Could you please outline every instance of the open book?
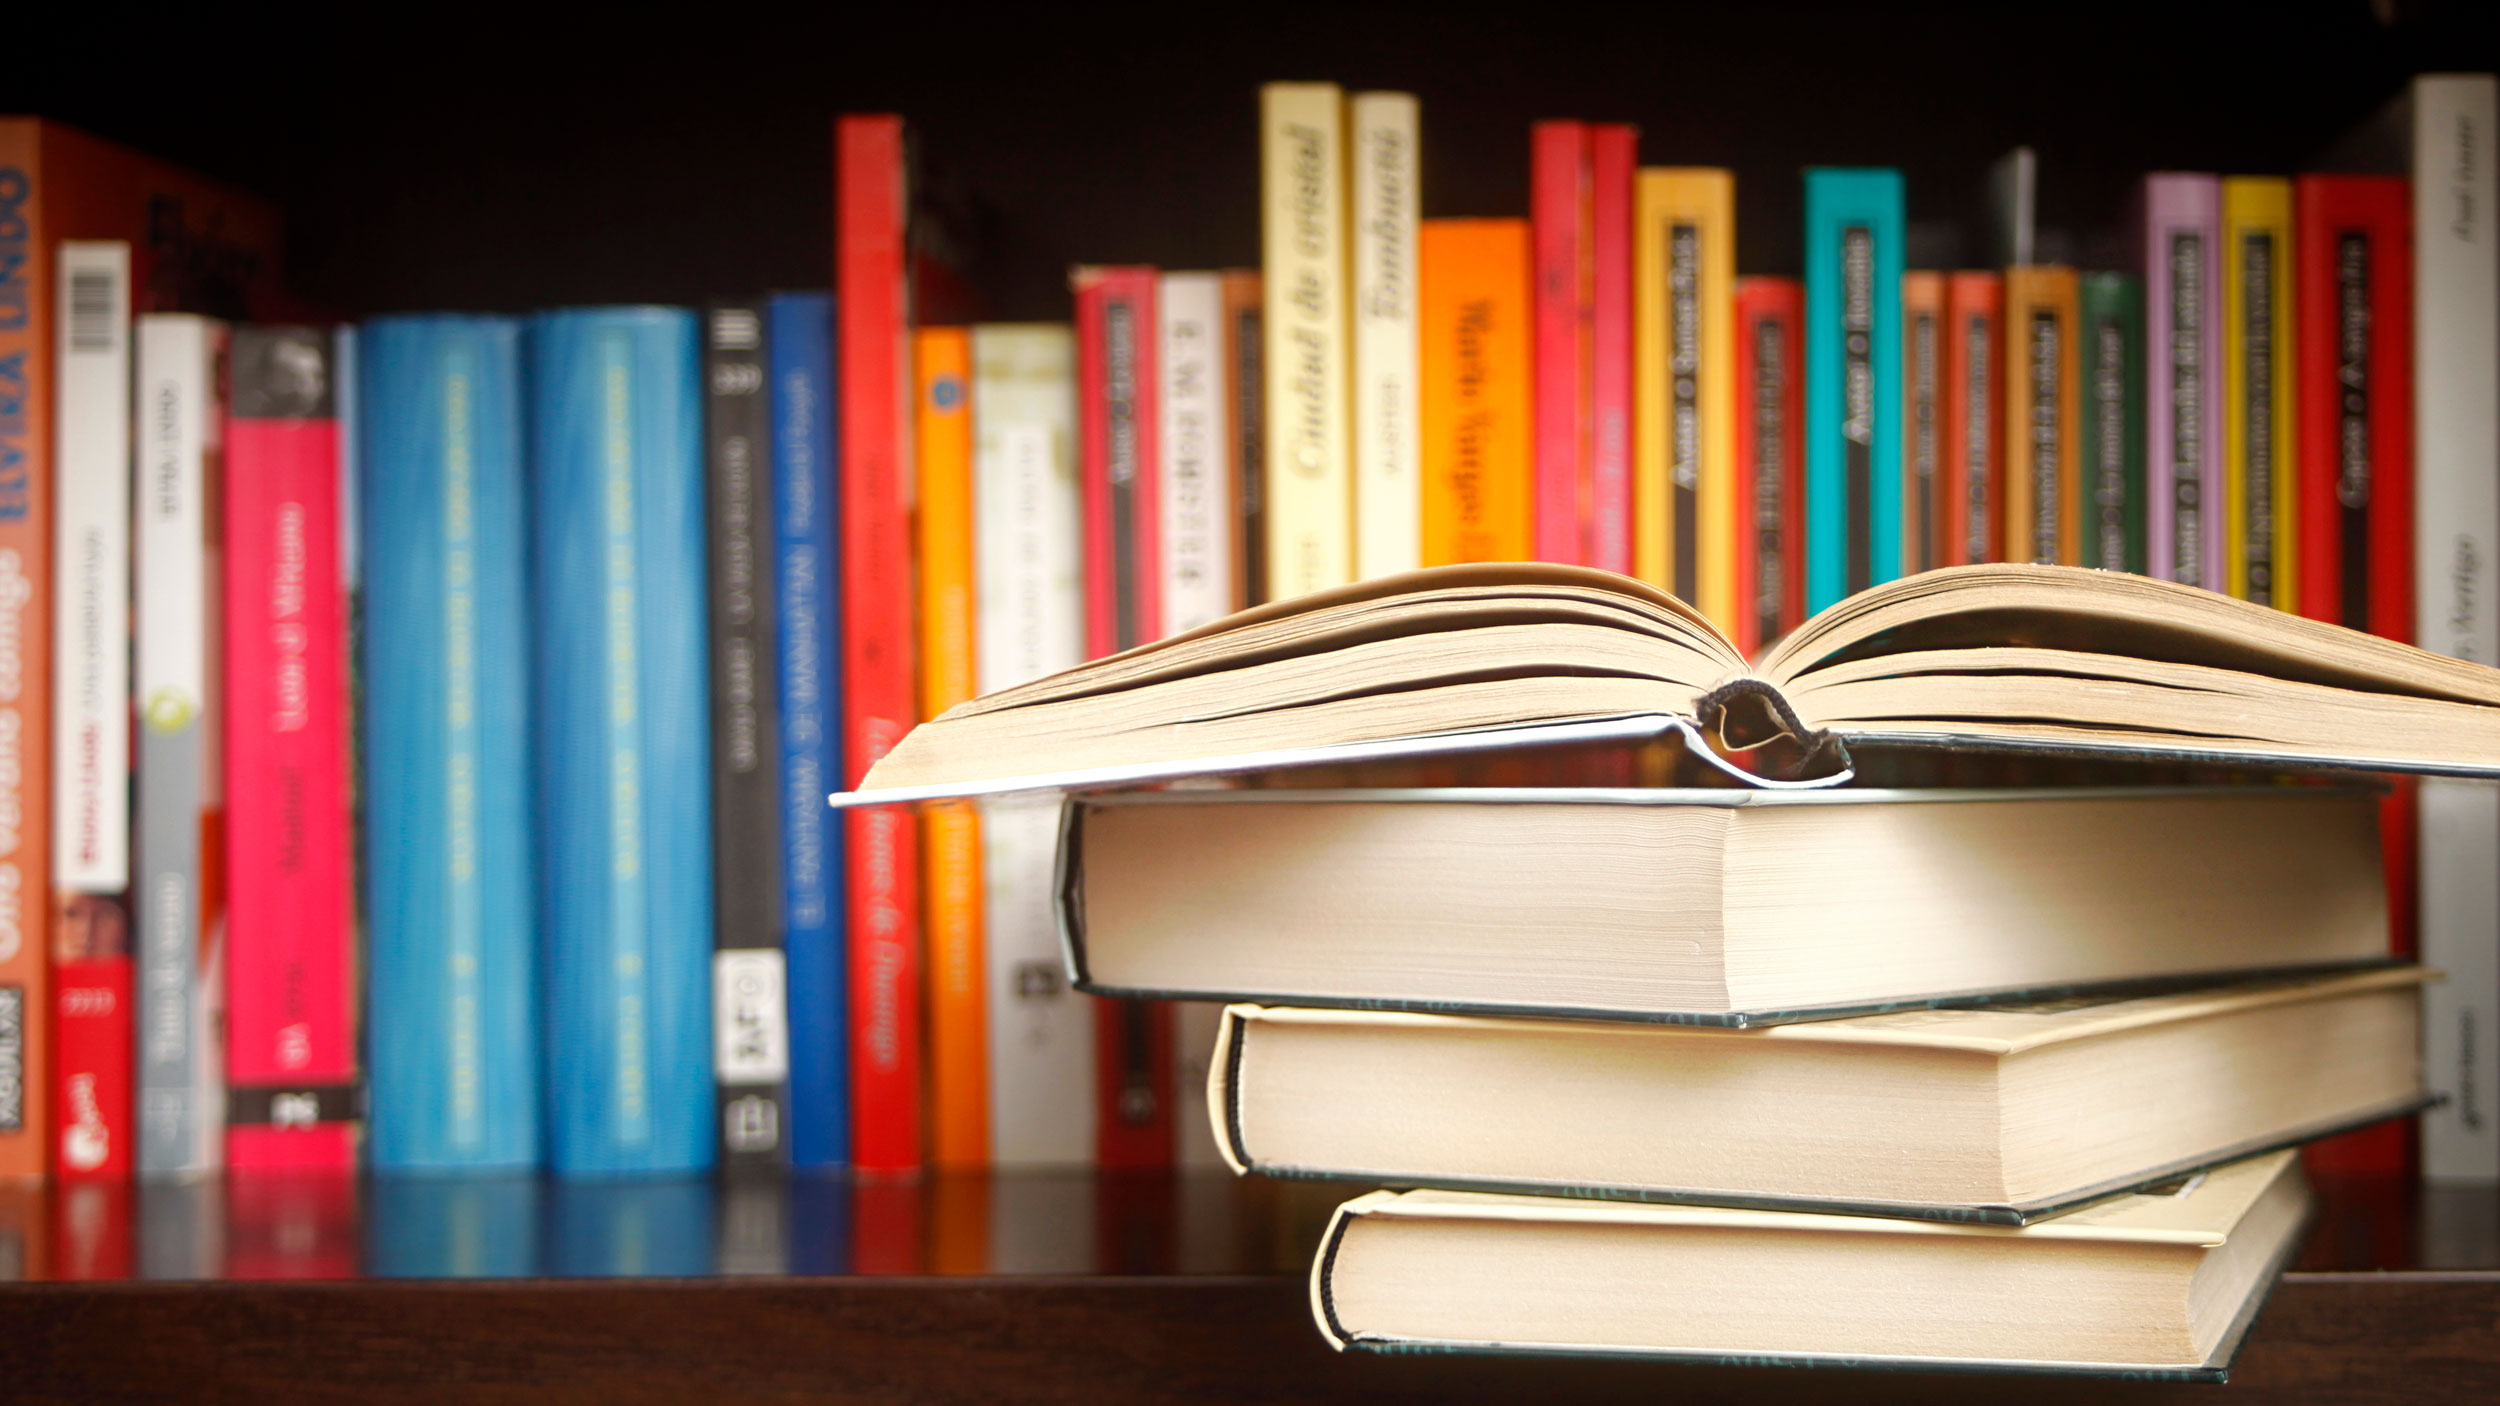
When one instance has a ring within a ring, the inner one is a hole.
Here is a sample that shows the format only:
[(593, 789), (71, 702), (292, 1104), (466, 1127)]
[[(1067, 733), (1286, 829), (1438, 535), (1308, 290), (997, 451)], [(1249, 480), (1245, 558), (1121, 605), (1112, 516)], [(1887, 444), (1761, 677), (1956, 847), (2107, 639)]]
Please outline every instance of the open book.
[(2170, 582), (2080, 568), (2013, 564), (1944, 569), (1886, 584), (1830, 606), (1752, 664), (1693, 607), (1625, 576), (1574, 566), (1503, 564), (1432, 568), (1256, 607), (1197, 630), (961, 704), (906, 736), (842, 805), (1048, 787), (1080, 787), (1559, 741), (1632, 740), (1680, 731), (1697, 756), (1737, 758), (1777, 740), (1785, 778), (1721, 764), (1764, 784), (1845, 779), (1850, 743), (2109, 755), (2285, 766), (2500, 776), (2500, 671)]

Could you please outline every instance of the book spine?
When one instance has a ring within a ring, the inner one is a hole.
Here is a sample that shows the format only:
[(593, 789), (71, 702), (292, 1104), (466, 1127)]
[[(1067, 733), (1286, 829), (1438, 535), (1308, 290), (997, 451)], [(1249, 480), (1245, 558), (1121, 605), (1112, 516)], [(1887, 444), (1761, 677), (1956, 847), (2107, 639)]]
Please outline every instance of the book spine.
[(1420, 228), (1420, 332), (1423, 565), (1525, 560), (1531, 551), (1533, 345), (1530, 228), (1520, 220), (1428, 220)]
[[(1221, 366), (1223, 305), (1220, 275), (1210, 273), (1164, 274), (1158, 283), (1156, 349), (1159, 462), (1155, 466), (1160, 551), (1158, 592), (1165, 634), (1182, 634), (1218, 620), (1238, 608), (1237, 574), (1230, 559), (1232, 503), (1224, 470), (1230, 435)], [(1414, 455), (1408, 447), (1398, 476), (1413, 499)], [(1398, 379), (1411, 399), (1415, 379), (1411, 364)], [(1413, 409), (1401, 409), (1408, 438), (1413, 438)], [(1412, 269), (1402, 282), (1411, 297)]]
[(1903, 336), (1903, 527), (1902, 551), (1904, 573), (1924, 571), (1943, 564), (1940, 435), (1944, 309), (1944, 275), (1934, 272), (1905, 272), (1901, 290)]
[[(920, 708), (924, 721), (975, 695), (977, 610), (974, 553), (974, 418), (970, 334), (963, 328), (931, 328), (915, 332), (915, 441), (918, 457)], [(922, 817), (924, 927), (927, 949), (931, 1157), (939, 1167), (977, 1167), (987, 1163), (989, 1133), (979, 811), (970, 801), (929, 807)]]
[(1588, 409), (1587, 445), (1589, 564), (1627, 575), (1635, 570), (1633, 511), (1633, 230), (1638, 128), (1620, 124), (1598, 124), (1588, 127), (1589, 191)]
[[(1357, 578), (1371, 578), (1411, 570), (1419, 564), (1417, 250), (1420, 178), (1419, 106), (1409, 94), (1376, 92), (1356, 94), (1347, 101), (1351, 172), (1354, 517)], [(1174, 631), (1191, 627), (1175, 618)]]
[(1233, 270), (1221, 275), (1222, 309), (1221, 355), (1227, 427), (1226, 463), (1232, 509), (1230, 558), (1234, 573), (1233, 598), (1237, 610), (1269, 599), (1267, 587), (1267, 533), (1264, 485), (1266, 472), (1263, 356), (1264, 352), (1262, 279), (1257, 271)]
[(2002, 277), (1993, 272), (1963, 271), (1949, 275), (1947, 290), (1948, 334), (1945, 338), (1942, 449), (1943, 565), (1968, 565), (2002, 560), (2002, 472), (1998, 425), (2003, 409)]
[(370, 1163), (379, 1170), (531, 1168), (539, 1160), (539, 1074), (528, 742), (528, 648), (519, 323), (499, 318), (413, 317), (379, 319), (362, 327), (359, 452), (367, 582), (362, 617), (364, 863), (369, 904)]
[[(842, 117), (836, 127), (836, 283), (841, 583), (845, 785), (852, 785), (909, 731), (916, 716), (910, 583), (908, 306), (904, 254), (908, 197), (902, 119), (877, 115)], [(888, 806), (847, 812), (853, 1159), (863, 1172), (916, 1170), (921, 1158), (918, 904), (916, 830), (911, 814)]]
[(541, 877), (537, 918), (543, 952), (547, 1159), (557, 1174), (661, 1173), (708, 1169), (716, 1153), (711, 981), (713, 916), (704, 544), (704, 467), (699, 318), (688, 309), (573, 309), (537, 315), (530, 327), (533, 722)]
[(2222, 181), (2222, 397), (2227, 593), (2284, 609), (2297, 609), (2297, 413), (2295, 404), (2292, 275), (2295, 260), (2289, 180), (2251, 177)]
[(2074, 564), (2081, 563), (2081, 499), (2076, 446), (2076, 276), (2069, 268), (2034, 266), (2008, 269), (2005, 278), (2006, 367), (2004, 541), (2008, 561)]
[(2088, 488), (2089, 520), (2086, 524), (2083, 563), (2105, 570), (2143, 573), (2146, 568), (2143, 296), (2140, 279), (2128, 274), (2097, 272), (2080, 275), (2078, 290), (2078, 342), (2081, 403), (2078, 419), (2079, 469)]
[(1736, 622), (1737, 498), (1733, 457), (1736, 439), (1733, 179), (1724, 170), (1658, 169), (1640, 172), (1637, 228), (1635, 504), (1637, 575), (1696, 605), (1726, 629)]
[[(2500, 138), (2500, 85), (2489, 75), (2417, 78), (2413, 87), (2414, 487), (2416, 642), (2435, 653), (2485, 662), (2500, 660), (2500, 617), (2492, 610), (2485, 567), (2500, 555), (2500, 410), (2492, 390), (2500, 380), (2500, 251), (2491, 220), (2500, 191), (2493, 143)], [(2426, 777), (2420, 784), (2419, 945), (2422, 960), (2448, 974), (2424, 995), (2425, 1083), (2449, 1102), (2423, 1116), (2422, 1170), (2429, 1181), (2486, 1185), (2500, 1180), (2500, 1118), (2492, 1105), (2500, 1080), (2500, 868), (2500, 793), (2473, 783)]]
[(2147, 571), (2155, 577), (2221, 591), (2225, 584), (2225, 516), (2217, 499), (2222, 487), (2221, 362), (2220, 182), (2211, 175), (2159, 172), (2147, 178), (2142, 194), (2147, 363)]
[(1900, 283), (1903, 259), (1903, 185), (1898, 171), (1819, 169), (1806, 172), (1805, 358), (1807, 513), (1807, 609), (1810, 613), (1900, 574)]
[(361, 1139), (348, 776), (347, 624), (340, 566), (340, 450), (331, 334), (302, 328), (248, 328), (233, 338), (225, 509), (226, 687), (225, 758), (231, 780), (227, 858), (231, 934), (227, 970), (227, 1164), (237, 1170), (353, 1167)]
[(1269, 595), (1285, 598), (1351, 581), (1355, 567), (1349, 401), (1350, 319), (1347, 306), (1344, 117), (1339, 89), (1333, 84), (1277, 83), (1261, 90), (1262, 229), (1265, 351), (1262, 359), (1267, 413), (1264, 489)]
[(1591, 561), (1593, 492), (1586, 454), (1589, 436), (1592, 313), (1591, 182), (1588, 128), (1575, 121), (1536, 123), (1531, 134), (1531, 221), (1534, 241), (1535, 353), (1534, 551), (1538, 560), (1586, 565)]
[(1800, 369), (1803, 290), (1798, 280), (1762, 277), (1736, 279), (1735, 474), (1739, 499), (1737, 531), (1738, 625), (1734, 638), (1741, 652), (1752, 658), (1802, 622), (1804, 594), (1803, 399)]
[[(1073, 338), (1064, 326), (984, 326), (973, 330), (979, 692), (995, 692), (1072, 667), (1086, 656)], [(983, 804), (983, 850), (991, 1108), (991, 1160), (998, 1166), (1082, 1164), (1095, 1155), (1093, 1002), (1067, 987), (1052, 899), (1058, 812), (1055, 803), (1004, 798)]]
[(223, 876), (218, 870), (224, 815), (220, 758), (221, 513), (212, 506), (222, 491), (222, 427), (226, 332), (223, 324), (176, 314), (149, 314), (138, 321), (136, 389), (139, 491), (135, 507), (135, 695), (139, 717), (139, 783), (135, 821), (138, 1174), (144, 1178), (197, 1175), (217, 1169), (222, 1159), (222, 1008)]
[(767, 307), (774, 520), (780, 734), (780, 785), (785, 983), (789, 1028), (787, 1148), (793, 1165), (816, 1168), (844, 1165), (851, 1156), (849, 1012), (844, 928), (846, 856), (824, 798), (843, 776), (838, 700), (842, 698), (836, 600), (833, 306), (829, 295), (819, 292), (774, 295)]

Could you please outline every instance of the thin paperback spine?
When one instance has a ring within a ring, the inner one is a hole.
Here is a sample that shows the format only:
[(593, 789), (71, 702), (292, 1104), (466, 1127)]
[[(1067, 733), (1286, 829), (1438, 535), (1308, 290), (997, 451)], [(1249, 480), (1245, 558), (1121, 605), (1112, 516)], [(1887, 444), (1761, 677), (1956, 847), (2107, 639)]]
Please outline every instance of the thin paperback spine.
[(1590, 190), (1588, 130), (1584, 123), (1559, 121), (1537, 123), (1531, 134), (1531, 219), (1534, 243), (1535, 373), (1534, 546), (1538, 560), (1587, 565), (1591, 558), (1591, 488), (1585, 454), (1588, 436), (1591, 319), (1583, 314), (1591, 297), (1587, 219)]
[(1805, 372), (1807, 484), (1807, 603), (1809, 613), (1900, 575), (1900, 281), (1903, 268), (1903, 186), (1900, 172), (1887, 169), (1816, 169), (1806, 172)]
[[(1419, 106), (1410, 94), (1373, 92), (1354, 95), (1347, 101), (1351, 171), (1352, 397), (1356, 577), (1371, 578), (1414, 569), (1420, 562), (1417, 479), (1419, 453), (1416, 296), (1420, 176)], [(1191, 628), (1175, 616), (1174, 630)]]
[(2225, 588), (2225, 516), (2222, 506), (2220, 184), (2215, 176), (2191, 173), (2157, 173), (2147, 177), (2143, 191), (2142, 268), (2145, 281), (2147, 368), (2147, 570), (2155, 577), (2220, 591)]
[(1903, 567), (1906, 574), (1942, 566), (1941, 431), (1944, 277), (1939, 272), (1905, 272), (1902, 285), (1903, 367)]
[(1341, 91), (1333, 84), (1273, 83), (1261, 90), (1262, 232), (1265, 348), (1263, 358), (1267, 434), (1263, 494), (1267, 528), (1266, 586), (1272, 598), (1287, 598), (1355, 580), (1350, 396), (1351, 320), (1348, 309), (1344, 118)]
[(1592, 124), (1588, 129), (1588, 397), (1587, 444), (1589, 565), (1629, 575), (1635, 568), (1633, 458), (1634, 396), (1633, 367), (1633, 229), (1638, 129), (1624, 124)]
[(1641, 577), (1696, 605), (1726, 629), (1736, 622), (1737, 503), (1734, 296), (1734, 181), (1728, 172), (1704, 169), (1656, 169), (1640, 173), (1637, 232), (1635, 555)]
[(2002, 514), (2003, 498), (1999, 422), (2003, 412), (2002, 276), (1994, 272), (1958, 271), (1949, 276), (1946, 293), (1948, 327), (1943, 356), (1944, 376), (1942, 454), (1945, 565), (1968, 565), (2003, 559)]
[(1421, 363), (1423, 446), (1423, 558), (1426, 565), (1525, 560), (1531, 551), (1530, 510), (1533, 487), (1533, 309), (1530, 228), (1522, 220), (1433, 220), (1422, 223)]
[(2083, 563), (2105, 570), (2143, 573), (2146, 568), (2144, 429), (2145, 386), (2142, 289), (2140, 280), (2131, 274), (2095, 272), (2080, 275), (2078, 302), (2078, 353), (2081, 359), (2078, 428), (2079, 467), (2086, 489), (2088, 515)]
[(2080, 562), (2080, 484), (2076, 456), (2076, 277), (2070, 268), (2034, 266), (2008, 269), (2005, 278), (2006, 359), (2004, 541), (2008, 561), (2075, 564)]
[[(1157, 291), (1158, 448), (1159, 564), (1163, 634), (1180, 634), (1210, 623), (1240, 608), (1230, 522), (1232, 501), (1224, 466), (1232, 437), (1221, 367), (1223, 302), (1220, 276), (1212, 273), (1162, 274)], [(1408, 452), (1403, 479), (1412, 498), (1414, 456)], [(1411, 393), (1414, 383), (1411, 367), (1402, 382)]]
[(2279, 178), (2235, 177), (2222, 181), (2222, 401), (2227, 584), (2230, 595), (2285, 609), (2297, 609), (2297, 465), (2292, 278), (2294, 259), (2290, 182)]
[(1223, 317), (1221, 351), (1228, 434), (1226, 452), (1233, 507), (1231, 558), (1235, 574), (1234, 597), (1242, 608), (1268, 600), (1265, 433), (1263, 299), (1260, 274), (1254, 270), (1232, 270), (1222, 274)]
[(1739, 496), (1737, 564), (1739, 612), (1734, 640), (1748, 658), (1756, 657), (1804, 619), (1805, 544), (1802, 355), (1803, 289), (1796, 279), (1750, 277), (1736, 280), (1737, 368), (1735, 391), (1737, 428), (1735, 462)]
[[(974, 555), (972, 366), (969, 334), (964, 328), (928, 328), (914, 333), (919, 554), (920, 706), (924, 721), (975, 695), (977, 608)], [(931, 1157), (939, 1167), (977, 1167), (986, 1164), (989, 1137), (979, 809), (969, 801), (930, 806), (922, 815), (924, 923), (927, 943)]]

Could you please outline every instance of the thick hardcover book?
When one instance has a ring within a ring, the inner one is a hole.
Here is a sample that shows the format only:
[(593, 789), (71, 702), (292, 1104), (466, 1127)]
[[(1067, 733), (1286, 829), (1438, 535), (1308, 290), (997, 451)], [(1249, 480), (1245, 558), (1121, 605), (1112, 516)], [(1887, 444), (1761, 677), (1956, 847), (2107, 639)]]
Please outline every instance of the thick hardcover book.
[(559, 1174), (659, 1173), (709, 1168), (716, 1152), (712, 1004), (711, 736), (704, 601), (704, 486), (698, 316), (688, 309), (571, 309), (537, 315), (530, 325), (531, 556), (534, 749), (548, 1164)]
[(0, 184), (8, 187), (9, 220), (0, 221), (0, 263), (8, 266), (11, 316), (0, 318), (0, 365), (16, 369), (7, 396), (13, 413), (0, 415), (0, 461), (17, 467), (0, 484), (0, 653), (18, 662), (11, 689), (0, 690), (0, 722), (14, 743), (0, 758), (0, 809), (13, 819), (0, 859), (0, 1035), (0, 1181), (39, 1177), (46, 1170), (51, 1097), (50, 888), (51, 825), (54, 427), (58, 249), (64, 240), (103, 239), (130, 241), (133, 309), (275, 316), (281, 244), (273, 207), (45, 119), (0, 117)]
[(1220, 351), (1227, 437), (1224, 453), (1233, 496), (1230, 557), (1235, 578), (1234, 595), (1245, 606), (1266, 600), (1267, 533), (1264, 484), (1266, 476), (1263, 355), (1265, 350), (1261, 277), (1257, 270), (1228, 270), (1221, 275), (1222, 321)]
[(135, 819), (138, 1174), (143, 1178), (193, 1176), (216, 1170), (223, 1153), (222, 961), (224, 934), (222, 711), (222, 554), (223, 430), (228, 332), (224, 324), (190, 314), (146, 314), (137, 330), (135, 573), (135, 698), (138, 715), (139, 782)]
[(2233, 595), (2290, 610), (2298, 607), (2298, 473), (2293, 291), (2294, 249), (2291, 182), (2282, 178), (2232, 177), (2221, 181), (2222, 403), (2227, 590)]
[[(978, 693), (974, 408), (970, 334), (965, 328), (923, 328), (914, 333), (914, 373), (921, 718), (931, 718)], [(959, 802), (930, 808), (922, 815), (923, 917), (926, 944), (930, 1157), (939, 1167), (979, 1167), (988, 1161), (989, 1105), (979, 812), (974, 802)]]
[(1593, 124), (1588, 127), (1588, 193), (1585, 211), (1588, 247), (1586, 434), (1584, 454), (1588, 486), (1588, 565), (1627, 574), (1635, 570), (1633, 456), (1634, 400), (1634, 216), (1638, 129), (1625, 124)]
[(2141, 194), (2140, 254), (2145, 285), (2147, 370), (2147, 571), (2155, 577), (2222, 591), (2226, 585), (2226, 516), (2223, 503), (2221, 195), (2218, 177), (2193, 173), (2154, 173), (2146, 178)]
[[(1079, 663), (1085, 656), (1081, 504), (1076, 443), (1074, 338), (1064, 325), (977, 326), (972, 333), (974, 376), (978, 692), (987, 693), (1033, 681)], [(983, 860), (991, 1157), (998, 1166), (1080, 1164), (1094, 1159), (1094, 1002), (1070, 990), (1060, 961), (1051, 884), (1057, 837), (1056, 806), (1007, 800), (983, 806)]]
[(845, 854), (838, 821), (823, 805), (824, 794), (843, 777), (838, 636), (835, 473), (834, 312), (830, 294), (802, 292), (773, 295), (768, 305), (776, 623), (780, 696), (780, 785), (785, 983), (789, 1030), (787, 1146), (791, 1163), (805, 1168), (847, 1164), (851, 1154), (849, 1014), (845, 943)]
[(2004, 548), (2007, 561), (2074, 565), (2083, 563), (2083, 479), (2077, 460), (2077, 279), (2073, 270), (2060, 267), (2012, 267), (2005, 272)]
[[(916, 717), (910, 564), (909, 286), (906, 280), (906, 224), (910, 203), (903, 120), (887, 114), (839, 118), (835, 135), (835, 246), (840, 500), (838, 504), (845, 780), (853, 784), (903, 737)], [(905, 813), (846, 816), (853, 1160), (864, 1172), (915, 1170), (922, 1159), (917, 824)]]
[(1736, 385), (1734, 179), (1724, 170), (1663, 168), (1640, 171), (1635, 232), (1635, 465), (1633, 505), (1636, 575), (1691, 601), (1725, 629), (1737, 625), (1738, 507)]
[(1424, 565), (1521, 560), (1531, 555), (1532, 411), (1532, 314), (1529, 225), (1522, 220), (1428, 220), (1420, 228), (1421, 293), (1422, 557)]
[[(1404, 93), (1364, 92), (1347, 99), (1352, 347), (1352, 414), (1356, 577), (1366, 579), (1420, 566), (1418, 511), (1418, 226), (1420, 201), (1420, 120), (1416, 98)], [(1190, 628), (1176, 615), (1172, 629)]]
[(713, 870), (712, 1027), (720, 1157), (727, 1164), (777, 1165), (786, 1162), (788, 1043), (782, 874), (777, 608), (765, 307), (761, 299), (713, 302), (702, 313), (710, 717), (711, 859)]
[(1260, 90), (1264, 328), (1263, 376), (1266, 423), (1264, 494), (1269, 595), (1287, 597), (1355, 580), (1350, 388), (1352, 321), (1347, 295), (1347, 190), (1343, 100), (1336, 84), (1271, 82)]
[(133, 1035), (129, 895), (130, 704), (129, 677), (132, 329), (130, 245), (119, 241), (63, 241), (58, 262), (55, 585), (52, 882), (56, 1134), (51, 1167), (58, 1177), (124, 1179), (133, 1167)]
[(2146, 571), (2144, 434), (2145, 372), (2142, 283), (2135, 275), (2090, 271), (2079, 276), (2077, 320), (2079, 366), (2078, 467), (2085, 497), (2082, 563), (2106, 570)]
[(1941, 452), (1944, 565), (1972, 565), (2003, 560), (2003, 481), (2000, 422), (2003, 414), (2003, 287), (2000, 273), (1959, 270), (1948, 277), (1946, 293), (1947, 334), (1944, 341)]
[(1904, 272), (1901, 290), (1903, 345), (1902, 466), (1902, 550), (1905, 575), (1946, 564), (1942, 546), (1943, 510), (1940, 487), (1945, 275), (1929, 271)]
[[(1231, 430), (1221, 364), (1223, 319), (1222, 274), (1170, 273), (1159, 276), (1156, 301), (1156, 464), (1160, 579), (1157, 591), (1165, 633), (1181, 633), (1211, 623), (1245, 605), (1232, 556), (1237, 495), (1227, 471)], [(1395, 474), (1407, 505), (1405, 535), (1412, 539), (1416, 512), (1413, 393), (1415, 378), (1412, 364), (1390, 379), (1403, 385), (1401, 469)], [(1400, 570), (1417, 565), (1410, 540)], [(1413, 274), (1409, 268), (1403, 286), (1412, 298)], [(1408, 340), (1412, 342), (1412, 308), (1406, 314)]]
[(384, 1171), (529, 1168), (540, 1160), (540, 1072), (529, 751), (528, 636), (521, 324), (501, 317), (424, 316), (375, 319), (360, 330), (360, 507), (364, 520), (362, 631), (363, 853), (367, 883), (371, 1166)]
[(340, 451), (331, 335), (305, 328), (256, 327), (237, 330), (232, 345), (225, 495), (225, 758), (228, 770), (227, 1163), (233, 1169), (352, 1168), (362, 1133), (349, 773), (348, 621), (341, 558)]
[(1589, 460), (1594, 307), (1589, 126), (1574, 120), (1537, 122), (1531, 132), (1531, 212), (1535, 309), (1534, 548), (1537, 559), (1567, 564), (1592, 565), (1594, 493)]
[(1805, 416), (1807, 555), (1806, 609), (1813, 611), (1900, 575), (1901, 334), (1899, 300), (1904, 258), (1903, 181), (1898, 170), (1817, 168), (1805, 173)]
[(1805, 529), (1802, 348), (1803, 290), (1797, 279), (1749, 277), (1735, 280), (1734, 450), (1735, 616), (1730, 637), (1741, 654), (1753, 658), (1805, 620)]

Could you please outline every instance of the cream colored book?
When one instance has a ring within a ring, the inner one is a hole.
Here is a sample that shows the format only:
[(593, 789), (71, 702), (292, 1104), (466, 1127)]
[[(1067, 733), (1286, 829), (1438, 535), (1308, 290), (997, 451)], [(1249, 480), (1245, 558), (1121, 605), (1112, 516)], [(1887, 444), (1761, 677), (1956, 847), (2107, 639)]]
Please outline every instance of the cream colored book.
[(1899, 1012), (1746, 1031), (1237, 1005), (1227, 1008), (1205, 1094), (1218, 1145), (1236, 1171), (1380, 1183), (2020, 1224), (2196, 1169), (2422, 1107), (2420, 967), (2241, 983), (2159, 995)]
[(1488, 1352), (1808, 1365), (2024, 1370), (2219, 1380), (2297, 1240), (2311, 1205), (2296, 1153), (2278, 1152), (2028, 1227), (1998, 1227), (1732, 1209), (1594, 1202), (1435, 1191), (1370, 1194), (1341, 1206), (1322, 1243), (1309, 1281), (1313, 1314), (1332, 1347), (1387, 1352)]
[(1352, 187), (1353, 451), (1357, 577), (1372, 578), (1412, 570), (1421, 565), (1418, 284), (1420, 125), (1417, 101), (1407, 93), (1371, 92), (1354, 94), (1347, 103)]
[(1267, 452), (1266, 492), (1269, 592), (1279, 598), (1334, 587), (1355, 579), (1350, 407), (1351, 320), (1348, 305), (1345, 122), (1343, 97), (1334, 83), (1270, 83), (1261, 89), (1262, 221)]

